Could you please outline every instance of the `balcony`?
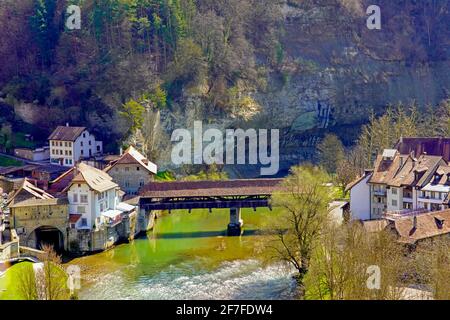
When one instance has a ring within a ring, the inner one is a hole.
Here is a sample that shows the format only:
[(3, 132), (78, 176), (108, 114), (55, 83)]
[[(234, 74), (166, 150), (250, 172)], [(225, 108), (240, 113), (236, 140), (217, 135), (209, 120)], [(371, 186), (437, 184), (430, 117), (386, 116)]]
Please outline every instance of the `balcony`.
[(387, 191), (385, 190), (373, 190), (373, 195), (380, 196), (385, 196), (387, 195)]
[(417, 209), (406, 209), (393, 211), (389, 211), (384, 214), (383, 217), (387, 219), (396, 219), (398, 218), (412, 216), (427, 213), (429, 212), (429, 210), (425, 208), (421, 208)]

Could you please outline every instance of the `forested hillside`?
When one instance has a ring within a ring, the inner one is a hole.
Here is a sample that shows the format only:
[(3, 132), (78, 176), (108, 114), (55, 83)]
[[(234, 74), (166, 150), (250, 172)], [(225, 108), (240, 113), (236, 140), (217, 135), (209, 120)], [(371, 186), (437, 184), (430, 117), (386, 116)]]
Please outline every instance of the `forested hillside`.
[[(282, 128), (282, 161), (287, 166), (300, 160), (315, 158), (315, 146), (327, 132), (336, 132), (347, 146), (353, 144), (363, 124), (367, 122), (372, 112), (379, 115), (391, 104), (417, 102), (419, 107), (436, 106), (449, 96), (450, 72), (450, 48), (449, 0), (401, 1), (379, 0), (382, 11), (382, 30), (369, 30), (366, 26), (366, 9), (372, 2), (364, 0), (55, 0), (1, 0), (0, 5), (0, 118), (3, 132), (28, 132), (43, 140), (54, 126), (66, 123), (89, 126), (107, 145), (107, 151), (116, 151), (120, 143), (138, 142), (155, 161), (165, 162), (170, 133), (174, 128), (191, 127), (194, 120), (203, 120), (221, 127)], [(82, 30), (67, 30), (65, 26), (66, 9), (69, 4), (79, 4), (82, 14)]]

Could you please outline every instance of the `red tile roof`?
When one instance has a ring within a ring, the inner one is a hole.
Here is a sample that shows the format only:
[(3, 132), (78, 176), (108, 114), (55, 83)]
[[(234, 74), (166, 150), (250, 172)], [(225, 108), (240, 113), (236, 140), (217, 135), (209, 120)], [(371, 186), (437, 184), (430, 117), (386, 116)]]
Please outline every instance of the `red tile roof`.
[(69, 217), (69, 223), (75, 223), (83, 216), (80, 214), (70, 214)]

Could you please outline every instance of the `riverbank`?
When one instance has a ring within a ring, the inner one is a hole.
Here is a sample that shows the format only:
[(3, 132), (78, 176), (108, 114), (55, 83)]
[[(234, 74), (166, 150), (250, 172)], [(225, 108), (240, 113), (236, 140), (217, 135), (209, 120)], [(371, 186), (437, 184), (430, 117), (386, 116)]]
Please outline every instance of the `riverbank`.
[(295, 286), (290, 276), (290, 272), (280, 265), (265, 264), (261, 258), (271, 220), (279, 212), (261, 208), (255, 212), (250, 209), (243, 210), (244, 232), (241, 237), (226, 237), (226, 230), (229, 218), (229, 210), (214, 210), (210, 214), (208, 210), (176, 211), (159, 217), (153, 230), (148, 233), (146, 237), (137, 239), (127, 244), (123, 244), (105, 252), (72, 260), (70, 264), (79, 265), (82, 273), (82, 287), (79, 297), (83, 299), (234, 299), (238, 298), (249, 299), (288, 299), (293, 297)]

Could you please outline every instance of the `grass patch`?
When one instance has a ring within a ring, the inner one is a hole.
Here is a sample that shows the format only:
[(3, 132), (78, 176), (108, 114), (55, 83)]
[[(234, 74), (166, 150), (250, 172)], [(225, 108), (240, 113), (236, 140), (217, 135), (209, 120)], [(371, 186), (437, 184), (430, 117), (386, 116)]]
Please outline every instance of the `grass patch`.
[(3, 156), (0, 155), (0, 167), (17, 166), (22, 166), (23, 164), (24, 163), (15, 159)]
[(23, 300), (23, 298), (20, 294), (18, 290), (17, 284), (19, 277), (20, 272), (21, 272), (33, 265), (29, 262), (23, 262), (10, 267), (2, 277), (0, 277), (0, 300)]
[(14, 147), (19, 148), (30, 148), (32, 149), (36, 148), (36, 142), (32, 141), (29, 141), (25, 139), (25, 133), (19, 132), (15, 133), (13, 133), (13, 141)]

